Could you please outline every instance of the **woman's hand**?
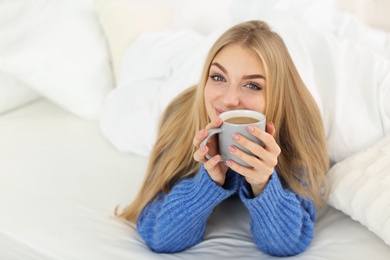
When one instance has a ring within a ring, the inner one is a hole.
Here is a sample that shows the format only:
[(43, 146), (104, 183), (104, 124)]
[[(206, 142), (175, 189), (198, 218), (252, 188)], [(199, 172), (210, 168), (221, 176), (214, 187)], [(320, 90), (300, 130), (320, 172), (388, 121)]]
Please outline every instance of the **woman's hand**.
[[(222, 121), (218, 116), (216, 119), (207, 125), (205, 129), (200, 130), (193, 139), (193, 143), (195, 147), (199, 148), (194, 154), (194, 158), (196, 161), (204, 163), (204, 167), (207, 171), (212, 180), (221, 186), (225, 183), (225, 179), (227, 170), (227, 166), (221, 163), (219, 163), (221, 159), (221, 155), (217, 154), (218, 150), (218, 145), (216, 135), (212, 136), (207, 143), (208, 144), (200, 148), (200, 143), (207, 137), (208, 133), (207, 131), (211, 129), (216, 128), (222, 125)], [(205, 157), (207, 153), (213, 156), (209, 160)]]
[(264, 143), (264, 147), (253, 142), (241, 135), (235, 133), (232, 137), (235, 142), (245, 148), (252, 152), (255, 156), (250, 155), (244, 152), (235, 146), (228, 147), (230, 152), (253, 167), (251, 168), (240, 165), (231, 160), (230, 160), (225, 163), (234, 171), (244, 176), (246, 180), (251, 186), (254, 198), (255, 197), (262, 193), (278, 161), (278, 157), (281, 151), (279, 146), (273, 137), (275, 130), (273, 123), (267, 123), (265, 132), (256, 127), (250, 126), (246, 128), (248, 132), (259, 139)]

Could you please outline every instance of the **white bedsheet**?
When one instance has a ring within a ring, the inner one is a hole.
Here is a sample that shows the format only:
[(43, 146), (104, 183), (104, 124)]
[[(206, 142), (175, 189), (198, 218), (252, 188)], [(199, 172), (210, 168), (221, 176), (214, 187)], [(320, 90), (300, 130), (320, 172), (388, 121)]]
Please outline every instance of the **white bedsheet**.
[[(142, 180), (148, 158), (128, 153), (119, 152), (102, 136), (97, 122), (86, 121), (79, 118), (45, 100), (40, 100), (23, 108), (3, 115), (0, 119), (0, 259), (135, 259), (278, 259), (259, 252), (252, 240), (248, 224), (248, 214), (239, 200), (229, 200), (219, 206), (209, 221), (204, 241), (196, 246), (178, 254), (156, 254), (150, 251), (131, 225), (113, 218), (113, 210), (118, 204), (124, 206), (134, 197)], [(362, 225), (335, 209), (328, 207), (319, 211), (314, 241), (306, 252), (288, 259), (371, 259), (382, 260), (389, 259), (390, 249), (381, 239)]]

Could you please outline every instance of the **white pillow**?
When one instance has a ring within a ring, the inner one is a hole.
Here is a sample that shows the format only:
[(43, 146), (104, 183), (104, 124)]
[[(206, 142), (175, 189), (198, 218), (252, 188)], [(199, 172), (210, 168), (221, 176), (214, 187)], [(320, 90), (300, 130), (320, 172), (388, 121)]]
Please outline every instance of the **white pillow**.
[(209, 48), (209, 43), (201, 34), (191, 31), (165, 32), (147, 33), (137, 39), (128, 49), (124, 55), (118, 87), (109, 94), (104, 104), (100, 120), (100, 127), (105, 137), (120, 151), (131, 152), (145, 156), (149, 155), (155, 140), (160, 116), (167, 104), (180, 92), (186, 88), (198, 82), (203, 64), (203, 60)]
[(113, 68), (115, 73), (116, 79), (120, 78), (119, 73), (123, 55), (128, 46), (142, 33), (160, 29), (191, 29), (203, 34), (211, 33), (215, 29), (225, 25), (230, 19), (228, 8), (231, 0), (216, 0), (212, 1), (206, 0), (151, 0), (147, 1), (141, 0), (96, 0), (98, 15), (109, 44)]
[(323, 118), (330, 158), (334, 162), (338, 162), (356, 153), (369, 147), (390, 132), (390, 106), (388, 101), (390, 97), (390, 61), (376, 52), (331, 34), (306, 25), (302, 22), (286, 18), (270, 21), (271, 26), (278, 32), (285, 41), (297, 68), (304, 81), (316, 100)]
[(109, 46), (111, 57), (111, 61), (115, 77), (118, 77), (123, 55), (126, 49), (141, 33), (158, 29), (169, 28), (171, 23), (171, 6), (165, 1), (122, 0), (96, 0), (96, 10), (107, 40)]
[(35, 1), (1, 1), (0, 6), (0, 30), (3, 37), (0, 43), (0, 70), (19, 81), (29, 86), (47, 98), (77, 115), (87, 119), (94, 119), (98, 118), (103, 100), (113, 86), (112, 75), (109, 63), (109, 57), (101, 30), (97, 20), (93, 1), (68, 1), (64, 0), (52, 1), (37, 0)]
[(36, 92), (28, 87), (9, 76), (1, 72), (0, 73), (0, 115), (11, 110), (15, 109), (19, 107), (35, 100), (41, 96)]
[(331, 192), (329, 198), (329, 204), (349, 215), (353, 219), (361, 223), (366, 226), (384, 240), (390, 246), (390, 147), (390, 133), (387, 136), (368, 149), (360, 152), (336, 164), (332, 167), (327, 175), (328, 180), (331, 187)]

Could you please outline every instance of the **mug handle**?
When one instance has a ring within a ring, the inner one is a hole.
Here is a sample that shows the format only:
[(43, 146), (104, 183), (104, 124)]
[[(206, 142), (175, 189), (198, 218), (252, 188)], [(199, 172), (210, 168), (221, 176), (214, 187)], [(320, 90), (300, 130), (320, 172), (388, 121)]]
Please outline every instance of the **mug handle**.
[[(220, 128), (215, 128), (208, 131), (208, 136), (201, 142), (200, 147), (202, 147), (206, 145), (208, 141), (213, 135), (218, 134), (222, 132), (222, 129)], [(208, 159), (210, 159), (212, 156), (207, 153), (205, 157)]]

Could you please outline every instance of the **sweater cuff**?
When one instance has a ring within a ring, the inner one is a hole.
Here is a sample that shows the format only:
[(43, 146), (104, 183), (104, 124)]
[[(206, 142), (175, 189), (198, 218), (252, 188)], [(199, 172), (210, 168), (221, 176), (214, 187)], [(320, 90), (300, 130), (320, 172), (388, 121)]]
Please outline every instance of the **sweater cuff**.
[(255, 205), (259, 206), (259, 204), (266, 206), (269, 204), (275, 204), (275, 201), (283, 197), (284, 190), (275, 169), (262, 193), (257, 196), (258, 197), (253, 197), (252, 191), (249, 183), (246, 182), (244, 178), (243, 182), (245, 182), (240, 186), (239, 191), (239, 195), (241, 199), (247, 207), (252, 207)]
[(229, 197), (237, 191), (239, 183), (238, 182), (238, 178), (232, 173), (227, 172), (226, 180), (224, 185), (222, 187), (220, 186), (212, 180), (207, 171), (202, 164), (198, 172), (193, 180), (193, 190), (196, 195), (199, 204), (199, 200), (203, 201), (207, 204), (211, 203), (215, 205), (219, 204), (223, 200)]

